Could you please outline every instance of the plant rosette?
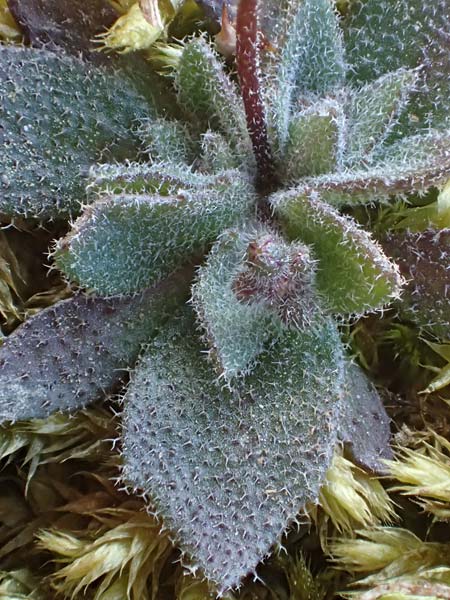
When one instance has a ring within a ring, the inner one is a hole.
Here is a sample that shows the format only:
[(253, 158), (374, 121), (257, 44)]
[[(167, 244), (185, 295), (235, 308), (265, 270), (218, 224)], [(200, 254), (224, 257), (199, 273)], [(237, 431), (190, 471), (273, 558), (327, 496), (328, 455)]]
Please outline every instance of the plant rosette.
[[(53, 249), (53, 263), (80, 292), (35, 315), (5, 339), (0, 351), (0, 419), (7, 422), (45, 417), (57, 411), (75, 411), (117, 389), (131, 373), (122, 400), (122, 484), (147, 498), (149, 511), (160, 518), (182, 550), (185, 567), (209, 579), (222, 594), (253, 571), (307, 504), (316, 502), (337, 444), (346, 444), (358, 463), (370, 470), (381, 470), (381, 458), (389, 456), (389, 422), (377, 392), (361, 368), (351, 362), (337, 324), (398, 303), (403, 282), (398, 265), (386, 255), (379, 243), (348, 214), (357, 206), (389, 202), (395, 195), (420, 194), (447, 181), (450, 167), (448, 14), (443, 0), (423, 4), (414, 0), (353, 2), (343, 21), (331, 0), (287, 0), (280, 4), (241, 0), (236, 11), (236, 73), (227, 66), (204, 34), (158, 48), (160, 59), (170, 62), (176, 108), (165, 114), (159, 109), (172, 95), (158, 96), (143, 75), (137, 78), (123, 61), (108, 67), (54, 48), (0, 46), (1, 210), (4, 219), (73, 220), (71, 230)], [(449, 317), (440, 311), (440, 326)]]

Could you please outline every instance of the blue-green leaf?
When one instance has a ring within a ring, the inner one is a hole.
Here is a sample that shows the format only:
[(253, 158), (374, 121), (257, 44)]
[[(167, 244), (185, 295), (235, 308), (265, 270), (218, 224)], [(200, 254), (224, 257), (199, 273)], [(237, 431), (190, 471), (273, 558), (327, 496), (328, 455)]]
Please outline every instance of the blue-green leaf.
[(0, 422), (45, 417), (57, 411), (74, 411), (103, 397), (105, 393), (111, 392), (122, 382), (130, 367), (134, 365), (142, 346), (188, 297), (189, 284), (193, 269), (189, 266), (158, 286), (131, 297), (116, 298), (109, 300), (77, 294), (73, 298), (62, 301), (30, 318), (9, 336), (4, 339), (0, 349)]
[(351, 218), (340, 214), (331, 206), (314, 196), (298, 193), (295, 189), (272, 196), (272, 203), (286, 233), (290, 239), (298, 239), (312, 246), (314, 254), (319, 261), (316, 279), (318, 290), (324, 294), (327, 304), (331, 311), (344, 315), (361, 314), (369, 310), (379, 309), (399, 295), (402, 282), (397, 266), (388, 259), (378, 244)]
[(254, 212), (255, 200), (253, 186), (237, 171), (228, 171), (214, 177), (215, 187), (200, 187), (194, 190), (184, 189), (170, 196), (124, 194), (116, 196), (105, 196), (87, 208), (84, 214), (75, 222), (72, 232), (64, 239), (59, 242), (55, 254), (56, 265), (70, 278), (84, 287), (92, 288), (102, 295), (108, 296), (139, 291), (161, 280), (183, 263), (204, 252), (208, 244), (212, 243), (223, 229), (244, 223)]
[(0, 45), (0, 214), (44, 219), (61, 218), (79, 212), (81, 203), (85, 200), (85, 184), (89, 168), (92, 163), (107, 159), (123, 160), (136, 158), (142, 148), (135, 132), (135, 121), (149, 116), (152, 108), (145, 98), (138, 93), (130, 80), (108, 70), (83, 63), (80, 59), (60, 53), (56, 54), (45, 50)]
[(188, 554), (190, 567), (217, 584), (219, 593), (239, 584), (242, 577), (251, 573), (308, 501), (315, 501), (335, 448), (343, 373), (342, 349), (336, 327), (330, 320), (319, 321), (307, 331), (287, 331), (251, 374), (232, 392), (217, 384), (215, 372), (202, 355), (203, 347), (198, 343), (192, 316), (188, 313), (174, 320), (149, 346), (134, 374), (124, 401), (123, 478), (126, 483), (147, 495), (155, 512), (173, 533), (182, 550)]

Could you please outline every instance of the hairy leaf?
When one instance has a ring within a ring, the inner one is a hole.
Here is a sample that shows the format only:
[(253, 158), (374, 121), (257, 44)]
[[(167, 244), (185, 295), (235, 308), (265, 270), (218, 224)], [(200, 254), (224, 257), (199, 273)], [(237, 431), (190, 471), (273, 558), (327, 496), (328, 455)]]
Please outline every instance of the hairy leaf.
[(338, 103), (333, 101), (326, 101), (319, 104), (314, 104), (309, 108), (299, 112), (293, 116), (289, 125), (289, 133), (285, 151), (284, 159), (281, 163), (281, 167), (286, 173), (284, 178), (294, 182), (305, 176), (312, 176), (334, 171), (338, 164), (339, 156), (342, 152), (343, 141), (341, 132), (344, 128), (344, 117)]
[(205, 131), (209, 125), (225, 134), (228, 140), (239, 153), (248, 159), (252, 158), (251, 144), (247, 129), (246, 120), (242, 102), (233, 83), (225, 73), (221, 62), (207, 42), (201, 37), (188, 42), (184, 47), (176, 72), (175, 83), (178, 93), (178, 99), (181, 106), (198, 120)]
[(450, 257), (450, 229), (444, 229), (440, 231), (429, 229), (420, 233), (416, 233), (405, 231), (396, 231), (388, 234), (382, 242), (385, 252), (395, 260), (407, 282), (397, 307), (401, 315), (428, 329), (446, 341), (450, 335), (450, 273), (449, 269)]
[(346, 43), (348, 59), (352, 67), (352, 78), (358, 81), (369, 81), (387, 73), (403, 67), (417, 67), (420, 63), (422, 49), (420, 43), (423, 39), (424, 31), (424, 3), (420, 0), (354, 0), (351, 4), (346, 27)]
[(85, 212), (75, 223), (72, 232), (58, 244), (55, 256), (57, 265), (73, 280), (106, 296), (142, 290), (168, 275), (187, 260), (204, 251), (223, 229), (245, 222), (253, 212), (254, 194), (248, 181), (235, 171), (228, 171), (215, 178), (215, 186), (196, 190), (180, 190), (177, 195), (163, 196), (125, 194), (103, 198), (87, 208)]
[(381, 460), (392, 458), (392, 451), (389, 443), (391, 435), (390, 430), (390, 421), (377, 390), (359, 366), (354, 363), (349, 363), (346, 368), (346, 372), (343, 402), (343, 415), (340, 423), (339, 438), (349, 449), (354, 462), (366, 469), (373, 472), (382, 473), (386, 471), (386, 467)]
[[(411, 180), (410, 186), (411, 190), (427, 189), (432, 186), (447, 181), (450, 167), (450, 129), (444, 128), (440, 129), (430, 129), (426, 133), (403, 137), (395, 142), (380, 148), (379, 152), (374, 154), (373, 163), (375, 167), (385, 168), (388, 173), (391, 167), (404, 171), (404, 178), (410, 176)], [(416, 175), (414, 179), (412, 175), (414, 171)]]
[(290, 239), (299, 239), (312, 246), (315, 255), (319, 261), (316, 281), (319, 290), (324, 294), (329, 308), (334, 312), (341, 314), (361, 314), (369, 310), (378, 309), (399, 295), (402, 279), (395, 264), (389, 261), (378, 244), (349, 217), (341, 215), (333, 208), (316, 197), (292, 191), (282, 192), (272, 197), (272, 203), (282, 222), (283, 228)]
[(191, 557), (191, 568), (199, 569), (223, 591), (238, 584), (243, 576), (252, 571), (308, 500), (315, 501), (334, 450), (342, 380), (342, 351), (335, 325), (330, 321), (318, 322), (306, 332), (288, 331), (235, 393), (217, 387), (212, 367), (202, 358), (202, 347), (197, 343), (192, 316), (188, 313), (171, 323), (151, 345), (136, 370), (125, 398), (124, 429), (124, 481), (147, 493), (158, 514), (173, 532), (182, 549)]
[(299, 95), (315, 94), (323, 96), (344, 84), (345, 76), (345, 66), (343, 42), (336, 12), (332, 0), (304, 0), (290, 9), (290, 25), (280, 52), (280, 57), (270, 78), (270, 88), (268, 92), (268, 107), (278, 138), (278, 146), (282, 151), (287, 138), (290, 115)]
[(425, 67), (423, 79), (424, 83), (423, 88), (416, 96), (413, 108), (415, 114), (425, 125), (438, 126), (443, 122), (449, 123), (448, 99), (450, 95), (450, 14), (447, 0), (436, 0), (436, 2), (424, 4), (424, 11), (427, 16), (429, 32), (424, 47), (424, 63)]
[(232, 230), (223, 234), (212, 250), (205, 265), (199, 269), (197, 281), (193, 288), (193, 303), (203, 328), (213, 361), (218, 363), (223, 376), (229, 382), (233, 377), (250, 373), (261, 352), (277, 339), (285, 326), (301, 328), (309, 327), (316, 317), (317, 303), (314, 286), (315, 262), (311, 257), (308, 248), (300, 244), (288, 244), (273, 231), (262, 227), (256, 227), (240, 231)]
[(353, 170), (345, 170), (313, 177), (305, 177), (292, 193), (300, 196), (317, 197), (337, 207), (371, 203), (389, 200), (392, 195), (426, 191), (431, 187), (447, 182), (450, 166), (450, 135), (448, 130), (441, 131), (431, 130), (428, 134), (407, 137), (381, 149), (366, 167)]
[(231, 168), (236, 168), (240, 165), (237, 158), (233, 153), (232, 149), (224, 136), (220, 133), (209, 130), (201, 136), (201, 148), (200, 171), (208, 173), (216, 173)]
[(450, 18), (447, 0), (436, 0), (426, 3), (419, 0), (357, 0), (351, 3), (347, 25), (347, 43), (348, 55), (351, 66), (352, 79), (358, 81), (369, 81), (389, 72), (403, 67), (414, 68), (420, 65), (424, 65), (418, 93), (415, 97), (410, 109), (410, 115), (415, 127), (426, 127), (448, 117), (448, 106), (450, 62)]
[(96, 165), (90, 169), (87, 190), (89, 196), (97, 196), (128, 194), (157, 194), (161, 196), (170, 196), (186, 189), (195, 192), (207, 188), (213, 188), (220, 184), (221, 173), (217, 173), (213, 175), (191, 170), (187, 165), (165, 162), (145, 163), (128, 161), (124, 163), (108, 163)]
[(82, 53), (92, 58), (93, 40), (96, 34), (101, 33), (111, 26), (118, 15), (107, 0), (91, 0), (87, 3), (83, 0), (70, 0), (70, 2), (61, 2), (61, 0), (8, 0), (8, 4), (12, 14), (23, 30), (27, 42), (35, 46), (40, 46), (44, 45), (48, 48), (54, 46), (59, 46), (69, 53), (76, 54)]
[(91, 164), (107, 157), (117, 159), (134, 158), (137, 154), (141, 145), (134, 134), (134, 120), (147, 117), (152, 108), (125, 79), (120, 86), (113, 74), (96, 67), (86, 65), (77, 58), (35, 49), (0, 46), (0, 213), (44, 219), (66, 216), (79, 210), (80, 202), (85, 199), (84, 185), (88, 169)]
[(316, 260), (311, 256), (310, 248), (300, 243), (288, 243), (280, 236), (270, 229), (262, 229), (248, 237), (244, 263), (241, 272), (234, 278), (232, 286), (235, 294), (240, 301), (255, 304), (261, 302), (287, 327), (293, 327), (301, 330), (310, 326), (315, 319), (318, 306), (318, 300), (316, 296), (315, 283)]
[(289, 34), (290, 39), (289, 43), (297, 43), (295, 53), (297, 60), (295, 79), (297, 93), (305, 94), (311, 92), (317, 94), (324, 95), (340, 87), (344, 83), (346, 67), (345, 66), (343, 41), (336, 11), (332, 0), (304, 0), (299, 7), (293, 26), (296, 29)]
[(346, 163), (352, 165), (370, 160), (370, 156), (378, 146), (382, 144), (404, 110), (417, 82), (419, 73), (417, 70), (399, 69), (375, 80), (354, 91), (350, 91), (345, 108), (348, 118), (348, 129), (347, 136), (348, 142), (346, 152)]
[(229, 383), (236, 376), (248, 374), (252, 369), (259, 355), (267, 346), (270, 340), (278, 337), (283, 326), (274, 313), (269, 311), (261, 298), (258, 302), (240, 301), (233, 287), (234, 282), (239, 278), (245, 268), (245, 258), (251, 239), (256, 237), (256, 230), (253, 234), (233, 230), (223, 234), (210, 252), (206, 264), (199, 269), (196, 283), (193, 287), (193, 302), (200, 324), (205, 332), (205, 340), (210, 348), (209, 357), (218, 367), (219, 374)]
[(186, 298), (192, 269), (186, 269), (173, 276), (167, 281), (136, 296), (107, 300), (100, 298), (89, 298), (80, 293), (41, 312), (27, 321), (5, 340), (0, 348), (0, 421), (13, 421), (45, 417), (56, 411), (73, 411), (94, 401), (117, 386), (138, 357), (142, 344), (147, 342), (165, 320)]
[(195, 157), (195, 147), (189, 131), (182, 123), (174, 120), (170, 120), (160, 117), (147, 120), (141, 124), (138, 133), (142, 140), (144, 146), (144, 150), (150, 157), (152, 161), (156, 162), (160, 161), (165, 163), (192, 164)]

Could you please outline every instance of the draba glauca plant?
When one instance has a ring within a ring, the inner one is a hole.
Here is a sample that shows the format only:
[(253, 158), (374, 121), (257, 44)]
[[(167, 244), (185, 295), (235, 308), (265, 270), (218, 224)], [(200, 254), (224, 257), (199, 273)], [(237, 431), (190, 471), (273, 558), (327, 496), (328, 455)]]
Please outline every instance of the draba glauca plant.
[(444, 183), (450, 172), (449, 77), (449, 20), (446, 1), (370, 0), (352, 2), (347, 18), (341, 22), (331, 0), (286, 0), (278, 3), (243, 0), (237, 6), (235, 69), (220, 58), (205, 35), (159, 48), (171, 66), (179, 119), (158, 113), (135, 81), (58, 50), (0, 47), (1, 146), (0, 211), (5, 219), (58, 220), (77, 216), (68, 235), (55, 244), (53, 262), (80, 291), (29, 319), (5, 340), (0, 350), (0, 417), (3, 422), (44, 417), (56, 411), (74, 411), (118, 388), (132, 368), (123, 401), (122, 430), (123, 485), (147, 498), (149, 510), (160, 518), (180, 547), (185, 567), (208, 578), (221, 594), (252, 572), (306, 505), (316, 502), (336, 445), (343, 442), (361, 466), (381, 470), (381, 458), (389, 456), (389, 424), (376, 389), (348, 355), (339, 335), (337, 321), (380, 310), (399, 298), (403, 281), (398, 266), (349, 214), (355, 206), (389, 201), (392, 196), (419, 193)]

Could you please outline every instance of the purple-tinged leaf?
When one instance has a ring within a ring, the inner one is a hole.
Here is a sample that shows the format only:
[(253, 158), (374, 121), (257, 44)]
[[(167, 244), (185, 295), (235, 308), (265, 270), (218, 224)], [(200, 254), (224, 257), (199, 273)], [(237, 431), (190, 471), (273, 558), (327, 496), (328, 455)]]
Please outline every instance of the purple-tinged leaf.
[(347, 365), (344, 389), (343, 408), (343, 416), (340, 422), (339, 438), (345, 445), (356, 463), (367, 470), (378, 473), (385, 472), (386, 468), (381, 460), (392, 458), (392, 450), (390, 446), (390, 421), (377, 390), (359, 366), (353, 363)]
[(437, 230), (429, 229), (420, 233), (405, 231), (396, 231), (387, 235), (382, 244), (387, 254), (395, 260), (407, 282), (397, 307), (402, 316), (424, 327), (443, 339), (448, 340), (450, 336), (450, 229)]
[(187, 268), (155, 287), (135, 296), (115, 298), (109, 300), (77, 294), (73, 298), (62, 301), (31, 318), (5, 339), (0, 349), (0, 422), (45, 417), (56, 411), (73, 411), (101, 398), (103, 394), (112, 391), (122, 380), (128, 369), (134, 365), (141, 348), (156, 332), (158, 328), (186, 298), (193, 269)]
[(198, 343), (193, 316), (187, 312), (181, 318), (173, 319), (154, 340), (137, 366), (124, 399), (124, 429), (123, 434), (124, 482), (148, 496), (153, 511), (161, 517), (189, 558), (189, 567), (218, 585), (219, 593), (239, 584), (242, 577), (252, 572), (308, 501), (315, 502), (335, 448), (340, 417), (343, 364), (342, 348), (336, 326), (331, 319), (319, 319), (308, 331), (286, 331), (276, 345), (261, 358), (261, 364), (232, 391), (217, 383), (214, 368), (204, 359), (202, 345)]
[(22, 29), (26, 40), (34, 46), (54, 46), (63, 47), (66, 52), (77, 54), (81, 53), (90, 55), (95, 45), (93, 41), (96, 34), (102, 33), (114, 23), (118, 15), (107, 0), (48, 0), (7, 0), (11, 12)]

